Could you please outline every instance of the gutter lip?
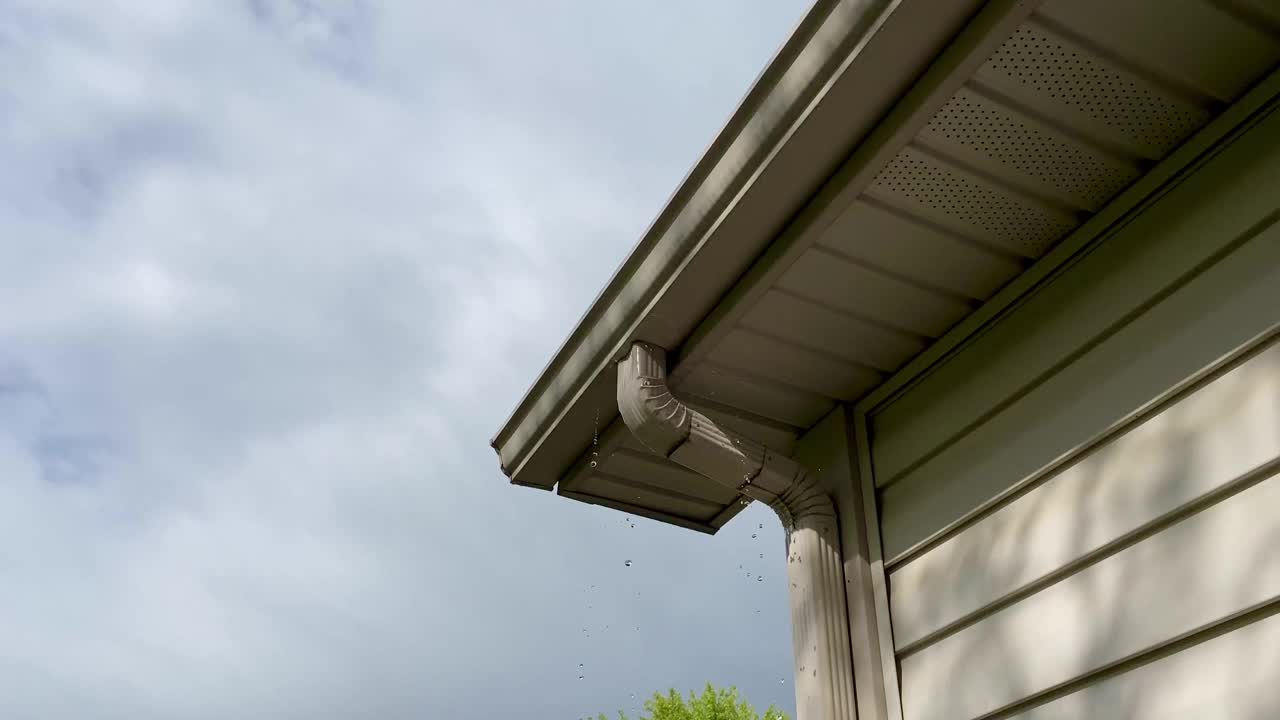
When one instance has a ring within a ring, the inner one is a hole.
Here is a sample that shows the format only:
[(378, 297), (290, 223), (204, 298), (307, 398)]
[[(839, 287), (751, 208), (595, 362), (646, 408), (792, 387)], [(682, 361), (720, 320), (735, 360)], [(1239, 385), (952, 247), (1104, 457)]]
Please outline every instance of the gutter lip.
[[(662, 288), (681, 276), (682, 266), (698, 251), (706, 234), (706, 221), (734, 211), (732, 200), (746, 191), (827, 97), (834, 83), (848, 68), (841, 59), (879, 33), (886, 21), (906, 0), (817, 0), (747, 92), (742, 102), (629, 254), (524, 395), (490, 443), (502, 460), (504, 474), (514, 479), (554, 427), (601, 370), (626, 353), (636, 325), (648, 316), (650, 308), (663, 296)], [(622, 317), (618, 330), (627, 329), (627, 334), (596, 349), (597, 356), (588, 360), (556, 400), (542, 429), (533, 428), (525, 442), (507, 457), (502, 457), (509, 443), (548, 392), (558, 373), (564, 370), (602, 319), (611, 315)], [(663, 245), (669, 246), (670, 257), (659, 273), (659, 292), (623, 298), (628, 284)], [(858, 32), (846, 32), (838, 42), (815, 43), (832, 16), (854, 4), (858, 14), (869, 21), (853, 23)], [(728, 155), (770, 103), (779, 105), (777, 123), (746, 142), (743, 152)], [(790, 72), (802, 61), (815, 69), (805, 80), (805, 89), (790, 99), (778, 102)], [(684, 229), (673, 230), (700, 194), (710, 198), (707, 210), (693, 211), (697, 218)], [(734, 170), (735, 158), (746, 157), (747, 163)]]
[[(663, 237), (664, 233), (725, 157), (728, 150), (754, 117), (824, 21), (841, 0), (817, 0), (752, 83), (737, 108), (684, 177), (656, 217), (650, 224), (578, 321), (569, 335), (544, 366), (537, 379), (526, 391), (501, 427), (490, 440), (490, 445), (496, 450), (507, 440), (529, 410), (535, 397), (543, 390), (552, 372), (564, 364), (570, 347), (577, 344), (588, 327), (613, 304), (605, 299), (618, 295), (627, 278), (633, 274)], [(696, 241), (696, 236), (684, 236), (681, 245)]]

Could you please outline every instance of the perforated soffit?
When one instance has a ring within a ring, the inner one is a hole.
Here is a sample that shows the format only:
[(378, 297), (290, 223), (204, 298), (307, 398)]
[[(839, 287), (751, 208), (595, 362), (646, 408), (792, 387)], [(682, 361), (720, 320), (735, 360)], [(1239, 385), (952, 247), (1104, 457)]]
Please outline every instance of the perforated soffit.
[[(1098, 209), (1139, 175), (1141, 165), (1157, 160), (1209, 120), (1208, 109), (1177, 96), (1054, 35), (1033, 19), (1017, 29), (993, 54), (970, 81), (945, 104), (914, 141), (886, 166), (866, 193), (902, 209), (940, 218), (958, 232), (980, 243), (1030, 258), (1039, 257), (1090, 213)], [(934, 152), (935, 147), (955, 147), (981, 159), (975, 168), (963, 158)]]
[[(857, 325), (919, 334), (923, 344), (943, 335), (957, 318), (943, 315), (955, 304), (950, 273), (971, 272), (1012, 279), (1020, 267), (1041, 257), (1276, 66), (1280, 42), (1207, 0), (1190, 0), (1168, 5), (1171, 35), (1135, 39), (1122, 48), (1114, 44), (1134, 22), (1148, 22), (1145, 14), (1123, 7), (1112, 12), (1102, 0), (1052, 0), (1024, 18), (936, 110), (845, 208), (833, 207), (796, 251), (785, 250), (773, 279), (734, 298), (685, 366), (677, 366), (677, 388), (702, 396), (731, 396), (697, 368), (713, 360), (736, 326), (779, 340), (781, 347), (747, 347), (747, 354), (806, 359), (739, 370), (755, 390), (734, 397), (735, 408), (790, 423), (779, 411), (782, 395), (813, 396), (813, 388), (847, 386), (840, 377), (816, 384), (806, 373), (832, 366), (813, 358), (834, 358), (867, 364), (871, 348), (798, 326), (795, 317), (754, 311), (769, 304), (772, 289), (807, 300), (813, 312), (842, 317)], [(926, 229), (931, 242), (966, 247), (964, 268), (918, 246), (909, 264), (877, 268), (870, 248), (896, 242), (893, 232), (860, 231), (857, 224), (830, 221), (842, 212), (852, 216), (868, 203), (890, 211), (903, 228)], [(812, 271), (816, 249), (833, 248), (862, 272), (880, 273), (885, 286), (905, 289), (875, 297), (832, 289), (851, 280)], [(1216, 62), (1214, 90), (1193, 87), (1179, 78), (1188, 65)], [(962, 299), (977, 307), (999, 288), (998, 282)], [(907, 363), (915, 352), (897, 355), (889, 366), (876, 366), (890, 374)], [(1149, 9), (1166, 8), (1157, 0), (1125, 0)], [(923, 294), (932, 294), (939, 302), (903, 304)], [(1169, 47), (1192, 55), (1170, 62)], [(1217, 57), (1218, 52), (1233, 52), (1229, 63)], [(1087, 3), (1089, 13), (1072, 4)], [(1069, 16), (1072, 27), (1058, 23)]]

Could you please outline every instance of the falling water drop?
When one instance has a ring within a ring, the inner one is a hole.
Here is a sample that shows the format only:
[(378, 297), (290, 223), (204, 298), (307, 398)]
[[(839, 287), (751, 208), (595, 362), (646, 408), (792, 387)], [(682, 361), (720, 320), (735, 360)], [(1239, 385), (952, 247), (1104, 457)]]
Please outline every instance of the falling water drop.
[(785, 679), (783, 678), (779, 678), (779, 684), (785, 684)]
[(598, 463), (599, 426), (599, 410), (597, 407), (595, 414), (593, 425), (592, 452), (589, 464), (591, 468), (597, 467)]
[(763, 529), (763, 524), (761, 523), (759, 524), (758, 525), (758, 529)]
[(751, 536), (752, 539), (756, 539), (757, 538), (757, 534), (755, 533), (754, 532)]
[(764, 558), (764, 554), (762, 553), (760, 553), (759, 556), (760, 559), (762, 559)]
[(625, 560), (624, 564), (627, 568), (632, 566), (632, 562), (630, 559), (626, 559), (628, 560)]
[(758, 575), (757, 578), (757, 582), (762, 582), (763, 580), (763, 579), (762, 575)]

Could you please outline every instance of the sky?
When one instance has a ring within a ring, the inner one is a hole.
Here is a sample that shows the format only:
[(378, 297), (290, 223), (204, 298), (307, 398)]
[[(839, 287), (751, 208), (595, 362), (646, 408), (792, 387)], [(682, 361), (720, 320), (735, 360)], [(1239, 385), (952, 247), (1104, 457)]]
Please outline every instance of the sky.
[(736, 683), (756, 706), (794, 706), (782, 532), (769, 510), (752, 506), (714, 538), (507, 484), (488, 441), (806, 10), (803, 0), (615, 3), (596, 0), (471, 0), (461, 3), (358, 0), (9, 0), (0, 4), (0, 718), (12, 719), (568, 718), (635, 708), (651, 691)]

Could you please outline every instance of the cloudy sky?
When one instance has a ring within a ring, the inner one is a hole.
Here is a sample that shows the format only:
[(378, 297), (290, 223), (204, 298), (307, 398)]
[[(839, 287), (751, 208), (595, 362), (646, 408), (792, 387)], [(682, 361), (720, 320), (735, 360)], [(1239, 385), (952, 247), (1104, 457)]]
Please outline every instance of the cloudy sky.
[(804, 0), (615, 3), (601, 0), (380, 0), (6, 0), (0, 11), (0, 714), (7, 720), (78, 718), (568, 718), (631, 707), (654, 689), (737, 683), (757, 705), (793, 705), (781, 533), (769, 512), (753, 507), (714, 539), (506, 484), (487, 441), (806, 9)]

